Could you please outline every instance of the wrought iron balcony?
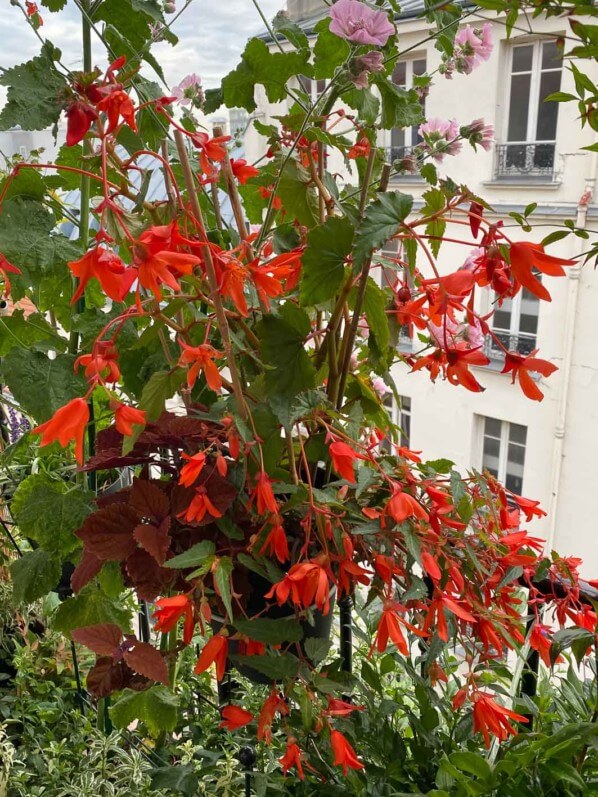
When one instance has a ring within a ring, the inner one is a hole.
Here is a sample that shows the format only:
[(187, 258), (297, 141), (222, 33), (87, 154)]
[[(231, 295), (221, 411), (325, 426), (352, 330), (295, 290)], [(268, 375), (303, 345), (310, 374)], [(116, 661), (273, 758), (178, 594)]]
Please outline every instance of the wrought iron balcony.
[[(385, 157), (388, 163), (392, 163), (403, 160), (403, 159), (414, 155), (414, 146), (392, 146), (385, 149)], [(416, 172), (408, 171), (404, 171), (398, 174), (394, 174), (392, 178), (402, 178), (406, 177), (415, 178), (419, 178), (419, 174)]]
[(551, 142), (515, 143), (498, 144), (495, 146), (496, 154), (495, 179), (500, 180), (506, 180), (516, 178), (532, 178), (548, 180), (552, 180), (554, 175), (555, 155), (555, 143)]
[[(521, 333), (515, 334), (494, 330), (494, 334), (500, 341), (506, 350), (517, 353), (524, 356), (528, 356), (536, 347), (536, 335)], [(485, 340), (484, 349), (485, 354), (491, 361), (498, 362), (504, 361), (505, 354), (492, 337), (488, 335)]]

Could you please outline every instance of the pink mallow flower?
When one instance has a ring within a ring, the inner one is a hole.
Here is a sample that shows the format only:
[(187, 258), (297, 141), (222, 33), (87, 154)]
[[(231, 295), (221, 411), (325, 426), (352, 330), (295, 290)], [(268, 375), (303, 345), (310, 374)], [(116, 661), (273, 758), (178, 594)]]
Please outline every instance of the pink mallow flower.
[(384, 70), (384, 57), (382, 53), (378, 51), (372, 50), (363, 55), (356, 58), (350, 63), (351, 77), (351, 81), (356, 87), (365, 89), (369, 87), (369, 74), (373, 72), (380, 72)]
[(486, 125), (483, 119), (476, 119), (469, 124), (461, 127), (460, 132), (463, 137), (466, 138), (475, 150), (479, 145), (486, 151), (490, 151), (494, 138), (494, 129), (492, 125)]
[(380, 46), (384, 46), (388, 40), (395, 32), (395, 27), (390, 21), (386, 12), (374, 10), (359, 0), (338, 0), (330, 9), (330, 32), (342, 38), (358, 44), (368, 44)]
[(472, 28), (468, 25), (457, 32), (454, 44), (454, 55), (455, 67), (458, 72), (465, 74), (469, 74), (484, 61), (488, 60), (492, 52), (493, 46), (491, 32), (491, 23), (485, 23), (482, 28)]
[(201, 105), (204, 99), (204, 95), (201, 83), (201, 78), (195, 74), (190, 74), (184, 78), (179, 84), (172, 89), (172, 94), (181, 105), (185, 105), (196, 104)]
[(459, 134), (459, 127), (456, 120), (445, 121), (435, 118), (429, 120), (420, 126), (418, 131), (424, 142), (421, 146), (425, 152), (429, 153), (434, 160), (439, 163), (443, 160), (445, 155), (456, 155), (461, 149), (461, 142), (457, 140)]

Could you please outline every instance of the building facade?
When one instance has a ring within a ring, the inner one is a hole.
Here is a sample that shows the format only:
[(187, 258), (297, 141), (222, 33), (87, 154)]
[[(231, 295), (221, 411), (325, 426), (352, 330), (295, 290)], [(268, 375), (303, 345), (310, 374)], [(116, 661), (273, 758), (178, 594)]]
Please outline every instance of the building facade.
[[(403, 426), (408, 423), (409, 446), (431, 459), (447, 456), (462, 470), (487, 468), (516, 492), (541, 501), (549, 516), (532, 524), (531, 532), (547, 539), (547, 546), (567, 555), (583, 557), (582, 573), (589, 578), (598, 578), (598, 538), (592, 497), (598, 481), (598, 327), (598, 275), (592, 263), (567, 269), (567, 278), (545, 278), (553, 302), (540, 302), (527, 291), (503, 305), (493, 318), (493, 328), (507, 347), (526, 354), (538, 347), (539, 356), (554, 363), (560, 370), (538, 384), (546, 397), (541, 403), (529, 401), (502, 371), (501, 353), (487, 345), (490, 366), (476, 369), (476, 377), (487, 389), (480, 395), (439, 381), (435, 385), (422, 373), (410, 373), (407, 365), (396, 365), (393, 377), (404, 400), (402, 408), (394, 408)], [(530, 240), (540, 240), (567, 219), (593, 230), (598, 228), (598, 206), (588, 199), (588, 189), (597, 197), (598, 156), (581, 148), (596, 142), (596, 134), (588, 127), (581, 130), (575, 103), (544, 103), (544, 97), (555, 91), (574, 92), (572, 74), (561, 61), (554, 39), (565, 32), (562, 19), (535, 19), (533, 36), (516, 29), (507, 40), (504, 19), (474, 13), (463, 21), (476, 28), (488, 20), (492, 25), (494, 48), (490, 59), (469, 75), (455, 74), (451, 80), (437, 74), (425, 102), (427, 118), (456, 119), (463, 125), (481, 117), (495, 128), (495, 144), (489, 152), (464, 147), (459, 155), (445, 158), (438, 171), (483, 197), (510, 229), (509, 234), (514, 240), (527, 238), (509, 214), (537, 202)], [(435, 71), (442, 60), (432, 41), (425, 41), (430, 31), (413, 0), (411, 14), (406, 3), (398, 27), (401, 46), (409, 55), (395, 67), (394, 78), (396, 83), (410, 88), (415, 75)], [(402, 156), (417, 142), (417, 128), (384, 132), (379, 142), (390, 161)], [(310, 32), (311, 26), (327, 9), (321, 0), (289, 0), (287, 11)], [(440, 249), (439, 266), (442, 272), (451, 273), (466, 260), (470, 248), (448, 242)], [(588, 248), (588, 242), (571, 236), (550, 246), (551, 254), (572, 258)], [(258, 86), (256, 116), (265, 123), (286, 110), (285, 103), (270, 104)], [(419, 178), (404, 176), (392, 180), (389, 190), (400, 190), (420, 197), (427, 185)], [(246, 136), (246, 156), (251, 162), (264, 154), (265, 142), (253, 129)], [(329, 171), (347, 174), (344, 162), (329, 162)], [(401, 347), (407, 351), (420, 342), (402, 338)], [(479, 310), (491, 310), (492, 296), (487, 296)], [(597, 65), (585, 62), (583, 69), (593, 69), (598, 76)]]

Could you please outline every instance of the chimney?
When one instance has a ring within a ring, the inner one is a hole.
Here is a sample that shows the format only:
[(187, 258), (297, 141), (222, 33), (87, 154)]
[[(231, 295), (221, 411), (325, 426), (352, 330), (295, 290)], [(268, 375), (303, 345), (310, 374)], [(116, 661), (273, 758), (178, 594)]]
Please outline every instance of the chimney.
[(291, 19), (298, 21), (314, 16), (325, 11), (327, 7), (323, 0), (287, 0), (287, 11)]

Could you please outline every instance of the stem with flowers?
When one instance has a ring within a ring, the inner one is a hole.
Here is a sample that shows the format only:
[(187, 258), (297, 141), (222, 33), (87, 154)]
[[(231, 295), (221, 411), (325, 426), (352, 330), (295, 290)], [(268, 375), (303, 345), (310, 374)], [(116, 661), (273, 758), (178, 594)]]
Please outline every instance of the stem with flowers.
[[(131, 21), (116, 15), (109, 0), (82, 1), (84, 70), (65, 77), (49, 42), (24, 71), (50, 76), (37, 90), (39, 126), (66, 116), (66, 141), (53, 164), (18, 163), (0, 187), (0, 266), (5, 294), (34, 303), (33, 320), (17, 317), (20, 332), (33, 348), (13, 346), (2, 364), (3, 378), (34, 426), (26, 439), (38, 458), (60, 449), (102, 485), (124, 468), (133, 471), (132, 484), (108, 494), (83, 494), (33, 472), (16, 491), (13, 513), (34, 543), (14, 572), (19, 591), (35, 600), (65, 560), (72, 564), (71, 595), (56, 611), (56, 627), (97, 655), (86, 681), (93, 698), (115, 697), (112, 720), (126, 725), (132, 705), (151, 729), (176, 690), (177, 657), (201, 645), (193, 673), (208, 690), (210, 672), (220, 684), (231, 669), (268, 685), (268, 694), (252, 712), (229, 689), (221, 726), (232, 732), (247, 727), (266, 746), (277, 733), (288, 739), (280, 767), (314, 783), (338, 766), (345, 777), (366, 780), (357, 741), (363, 708), (349, 698), (357, 682), (325, 639), (337, 603), (348, 627), (353, 603), (371, 613), (362, 672), (369, 673), (388, 655), (442, 701), (444, 720), (459, 711), (472, 718), (470, 739), (507, 741), (526, 720), (494, 676), (499, 660), (522, 646), (529, 616), (534, 620), (528, 643), (550, 666), (558, 654), (558, 627), (574, 623), (585, 642), (597, 619), (580, 597), (577, 560), (546, 551), (526, 525), (544, 513), (536, 501), (511, 492), (489, 473), (460, 474), (448, 460), (429, 461), (403, 444), (378, 385), (398, 396), (395, 380), (417, 372), (479, 394), (486, 336), (504, 351), (504, 370), (531, 401), (544, 398), (536, 376), (549, 377), (557, 368), (545, 359), (508, 350), (491, 329), (479, 295), (492, 291), (496, 307), (526, 290), (548, 302), (551, 282), (577, 263), (548, 253), (539, 240), (515, 240), (480, 197), (440, 174), (439, 167), (465, 145), (487, 148), (493, 132), (483, 121), (425, 120), (421, 101), (433, 80), (456, 71), (467, 75), (491, 54), (490, 25), (471, 29), (430, 10), (442, 56), (438, 73), (421, 76), (415, 90), (398, 89), (391, 76), (401, 50), (394, 3), (341, 0), (330, 5), (311, 38), (284, 15), (268, 27), (272, 41), (250, 39), (238, 67), (205, 96), (195, 74), (164, 96), (140, 72), (156, 36), (169, 34), (158, 12), (131, 3)], [(285, 107), (273, 124), (255, 123), (265, 142), (259, 167), (235, 157), (222, 130), (206, 131), (196, 111), (239, 107), (254, 112), (256, 86)], [(104, 585), (116, 568), (122, 591), (153, 605), (153, 639), (137, 639), (126, 611)], [(411, 160), (388, 165), (378, 144), (380, 132), (418, 125), (421, 139)], [(72, 524), (48, 536), (33, 522), (42, 489), (59, 497)], [(75, 179), (80, 181), (79, 240), (66, 237), (49, 197), (57, 190), (66, 204)], [(427, 183), (421, 207), (389, 181), (409, 168)], [(439, 251), (449, 241), (475, 249), (461, 266), (448, 271)], [(92, 67), (90, 36), (102, 19), (109, 64)], [(4, 115), (15, 119), (28, 89), (15, 70)], [(401, 328), (417, 331), (422, 349), (403, 354), (397, 344)], [(329, 83), (315, 100), (301, 89), (300, 76)], [(354, 648), (345, 633), (341, 658), (346, 662)], [(26, 247), (14, 230), (28, 219)], [(542, 578), (555, 586), (549, 597), (537, 587)], [(450, 652), (457, 644), (465, 651), (456, 666)], [(344, 175), (330, 169), (333, 156), (343, 162)], [(383, 254), (389, 241), (397, 241), (397, 256)], [(530, 595), (525, 609), (519, 596), (522, 584)], [(165, 743), (170, 725), (164, 721), (158, 736)], [(163, 192), (148, 191), (156, 174)], [(41, 33), (36, 9), (29, 22)]]

